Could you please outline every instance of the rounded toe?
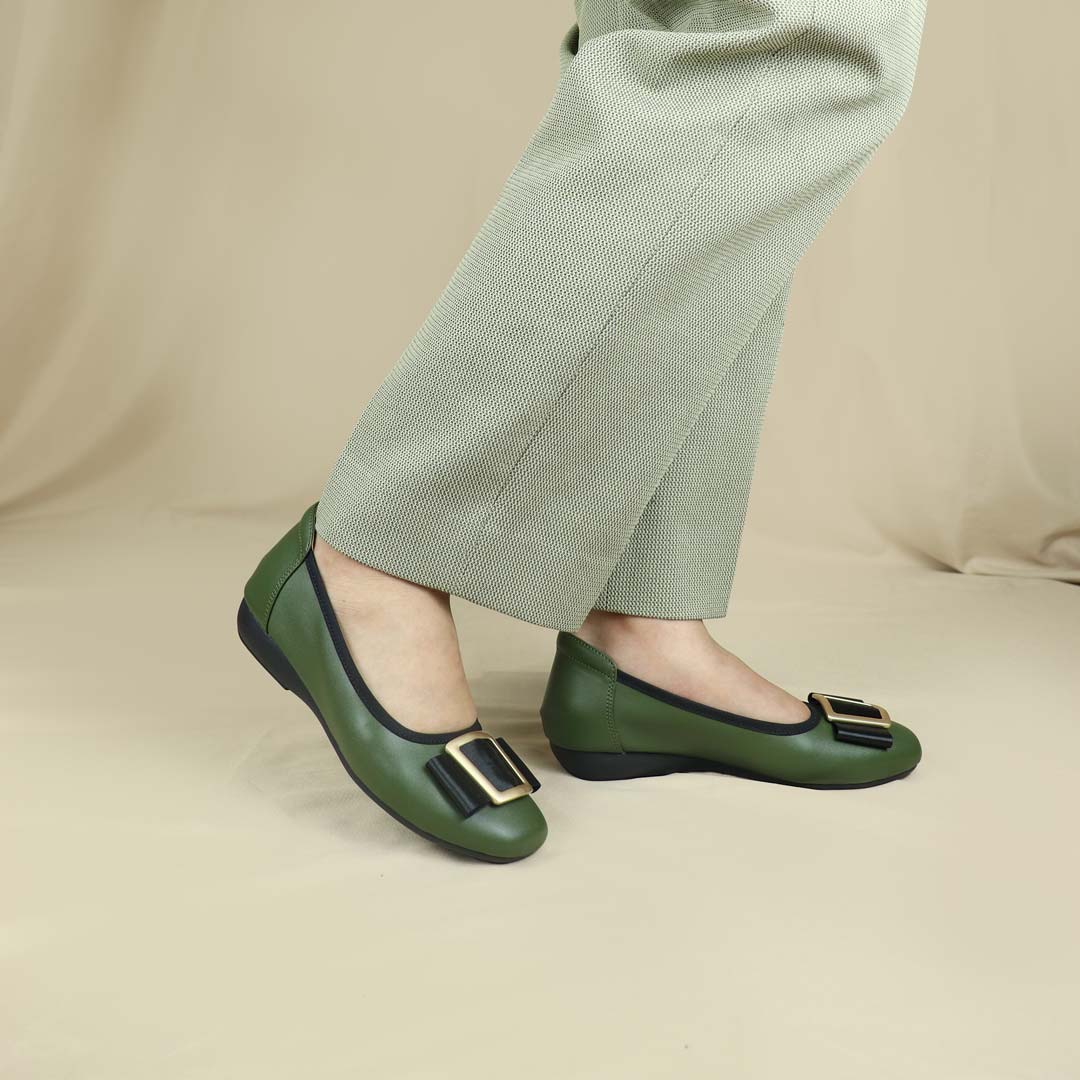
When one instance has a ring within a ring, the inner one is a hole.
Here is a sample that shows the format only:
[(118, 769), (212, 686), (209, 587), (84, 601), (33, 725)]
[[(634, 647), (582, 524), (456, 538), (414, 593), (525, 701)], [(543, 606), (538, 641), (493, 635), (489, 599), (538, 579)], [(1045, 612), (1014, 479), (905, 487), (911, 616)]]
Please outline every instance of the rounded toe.
[(488, 806), (478, 811), (467, 819), (465, 830), (467, 835), (460, 845), (482, 858), (492, 861), (508, 862), (524, 858), (538, 850), (546, 840), (548, 829), (545, 817), (532, 797), (524, 797), (500, 806)]
[(922, 752), (921, 744), (916, 734), (910, 729), (894, 722), (890, 730), (893, 738), (893, 743), (887, 754), (890, 759), (890, 774), (899, 776), (910, 772), (921, 762)]
[(921, 746), (916, 734), (910, 729), (894, 722), (891, 727), (892, 743), (885, 751), (868, 748), (853, 748), (859, 751), (845, 770), (849, 786), (871, 786), (902, 778), (911, 772), (918, 764), (921, 758)]

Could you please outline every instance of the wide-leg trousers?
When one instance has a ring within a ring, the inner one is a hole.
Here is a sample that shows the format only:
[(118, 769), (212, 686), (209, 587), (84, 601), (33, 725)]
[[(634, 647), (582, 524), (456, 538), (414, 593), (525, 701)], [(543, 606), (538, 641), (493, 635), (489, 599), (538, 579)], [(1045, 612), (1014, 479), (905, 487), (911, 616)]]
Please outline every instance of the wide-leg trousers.
[(926, 0), (577, 0), (577, 23), (563, 41), (561, 75), (553, 102), (484, 224), (423, 326), (364, 411), (325, 488), (316, 524), (327, 543), (367, 565), (542, 625), (574, 630), (592, 608), (675, 620), (725, 615), (746, 507), (758, 434), (781, 336), (787, 292), (795, 265), (907, 104), (916, 66)]

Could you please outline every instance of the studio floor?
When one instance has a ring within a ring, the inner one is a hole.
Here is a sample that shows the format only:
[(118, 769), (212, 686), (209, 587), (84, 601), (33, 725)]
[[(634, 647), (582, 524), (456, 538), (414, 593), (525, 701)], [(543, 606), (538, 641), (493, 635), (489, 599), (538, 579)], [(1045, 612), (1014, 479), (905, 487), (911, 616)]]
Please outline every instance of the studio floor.
[(906, 781), (867, 791), (812, 792), (702, 774), (590, 785), (561, 774), (542, 737), (536, 715), (555, 635), (461, 603), (457, 613), (484, 726), (509, 737), (540, 777), (551, 837), (535, 857), (511, 866), (487, 866), (442, 853), (394, 823), (352, 786), (310, 713), (257, 669), (235, 637), (234, 614), (246, 573), (289, 518), (164, 515), (9, 519), (0, 530), (3, 846), (0, 1075), (9, 1080), (215, 1080), (339, 1078), (666, 1077), (995, 1080), (1066, 1080), (1080, 1076), (1075, 1027), (1078, 970), (1077, 763), (1080, 758), (1080, 588), (1056, 582), (963, 575), (896, 561), (842, 561), (748, 537), (731, 613), (713, 632), (767, 675), (799, 694), (821, 688), (879, 700), (923, 737), (925, 763)]

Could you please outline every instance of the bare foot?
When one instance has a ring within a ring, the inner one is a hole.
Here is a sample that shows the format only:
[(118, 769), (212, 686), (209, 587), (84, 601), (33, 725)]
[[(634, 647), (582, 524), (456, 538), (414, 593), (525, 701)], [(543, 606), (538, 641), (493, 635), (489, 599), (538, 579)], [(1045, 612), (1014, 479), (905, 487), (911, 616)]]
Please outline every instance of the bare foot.
[(645, 681), (697, 702), (744, 716), (775, 723), (798, 723), (808, 718), (809, 710), (806, 704), (755, 672), (742, 661), (713, 640), (703, 622), (654, 619), (592, 611), (576, 635), (610, 656), (620, 669)]
[(439, 733), (462, 730), (476, 722), (476, 710), (465, 676), (448, 595), (392, 576), (351, 559), (316, 537), (314, 556), (355, 665), (376, 698), (399, 723), (421, 733)]

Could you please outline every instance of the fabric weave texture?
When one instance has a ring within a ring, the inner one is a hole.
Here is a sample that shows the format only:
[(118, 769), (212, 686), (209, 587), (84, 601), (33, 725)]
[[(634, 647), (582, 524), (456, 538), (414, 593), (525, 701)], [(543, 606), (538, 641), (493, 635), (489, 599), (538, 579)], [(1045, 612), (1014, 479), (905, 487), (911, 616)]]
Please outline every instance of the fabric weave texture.
[(322, 494), (316, 527), (329, 544), (365, 564), (541, 625), (575, 630), (592, 607), (658, 618), (716, 618), (726, 613), (750, 487), (758, 435), (781, 337), (787, 292), (797, 262), (906, 107), (915, 73), (926, 0), (701, 0), (697, 2), (578, 0), (576, 24), (563, 41), (560, 80), (551, 106), (453, 277), (404, 354), (363, 412)]

